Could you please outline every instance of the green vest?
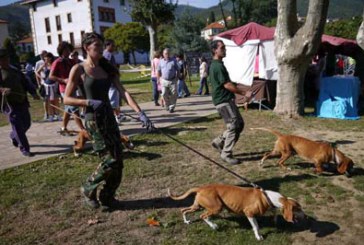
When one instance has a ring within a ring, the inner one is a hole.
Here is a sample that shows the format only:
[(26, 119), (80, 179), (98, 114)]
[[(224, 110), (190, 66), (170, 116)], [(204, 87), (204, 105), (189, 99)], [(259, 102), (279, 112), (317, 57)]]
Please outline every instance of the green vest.
[(215, 106), (219, 104), (231, 101), (235, 96), (234, 93), (231, 92), (224, 87), (225, 82), (230, 82), (230, 80), (228, 72), (222, 61), (218, 60), (212, 60), (212, 61), (209, 68), (209, 80), (211, 84), (212, 88), (212, 93), (213, 103)]

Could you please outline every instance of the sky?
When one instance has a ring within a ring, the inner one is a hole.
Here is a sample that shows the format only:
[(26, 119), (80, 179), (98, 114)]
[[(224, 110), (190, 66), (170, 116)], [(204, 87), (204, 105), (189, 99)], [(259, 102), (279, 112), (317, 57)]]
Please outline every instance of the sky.
[[(189, 4), (191, 6), (202, 8), (207, 8), (212, 6), (216, 6), (219, 2), (219, 0), (178, 0), (179, 5), (180, 4), (185, 4), (185, 5)], [(0, 6), (4, 6), (17, 1), (19, 0), (0, 0)]]

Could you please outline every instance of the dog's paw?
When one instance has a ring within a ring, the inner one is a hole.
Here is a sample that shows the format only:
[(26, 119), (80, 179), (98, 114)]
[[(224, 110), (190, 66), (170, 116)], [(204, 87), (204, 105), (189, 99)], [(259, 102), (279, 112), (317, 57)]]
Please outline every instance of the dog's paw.
[(213, 230), (217, 230), (218, 229), (218, 225), (214, 223), (213, 224), (212, 222), (211, 227)]
[(192, 223), (192, 221), (190, 220), (185, 220), (184, 223), (188, 225)]
[(264, 240), (263, 236), (259, 234), (260, 235), (256, 236), (256, 238), (259, 242), (260, 241)]

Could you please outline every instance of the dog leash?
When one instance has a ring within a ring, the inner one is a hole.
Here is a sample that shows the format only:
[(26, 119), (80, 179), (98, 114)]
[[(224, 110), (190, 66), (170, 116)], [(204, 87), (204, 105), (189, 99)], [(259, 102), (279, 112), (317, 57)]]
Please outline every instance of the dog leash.
[[(161, 129), (154, 126), (153, 128), (165, 136), (169, 138), (188, 149), (200, 156), (209, 161), (228, 172), (229, 173), (248, 184), (256, 188), (262, 189), (263, 191), (263, 188), (256, 184), (250, 181), (246, 178), (240, 175), (226, 167), (214, 160), (207, 156), (196, 150), (179, 140), (170, 135), (171, 134), (166, 133)], [(129, 114), (125, 113), (123, 114), (133, 119), (140, 121), (140, 119), (133, 116)]]

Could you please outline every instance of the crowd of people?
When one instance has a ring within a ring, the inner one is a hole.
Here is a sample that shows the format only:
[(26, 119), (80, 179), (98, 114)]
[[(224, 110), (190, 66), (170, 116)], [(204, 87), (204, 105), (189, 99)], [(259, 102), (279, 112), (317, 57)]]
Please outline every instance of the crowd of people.
[[(114, 45), (113, 40), (106, 40), (100, 35), (94, 32), (85, 33), (82, 42), (82, 48), (86, 58), (81, 62), (78, 54), (68, 42), (61, 42), (57, 47), (58, 59), (51, 52), (41, 51), (40, 59), (35, 66), (36, 81), (43, 101), (44, 119), (50, 121), (62, 120), (62, 126), (59, 132), (63, 135), (69, 131), (67, 127), (72, 115), (79, 131), (84, 131), (91, 137), (93, 148), (100, 158), (101, 162), (95, 171), (90, 175), (82, 186), (81, 191), (89, 206), (96, 208), (101, 205), (109, 207), (114, 205), (117, 201), (114, 197), (122, 178), (123, 162), (122, 146), (118, 124), (120, 120), (120, 101), (121, 97), (138, 115), (143, 127), (150, 131), (154, 129), (153, 124), (132, 96), (120, 82), (120, 74), (113, 55)], [(200, 85), (196, 95), (209, 94), (207, 79), (209, 75), (213, 93), (212, 101), (226, 125), (226, 130), (212, 141), (212, 147), (219, 151), (223, 161), (236, 165), (239, 161), (233, 157), (232, 151), (244, 127), (244, 121), (234, 102), (234, 93), (243, 93), (230, 81), (228, 73), (222, 61), (226, 53), (224, 44), (220, 41), (214, 41), (211, 45), (213, 59), (209, 69), (205, 58), (200, 57)], [(2, 112), (6, 114), (12, 127), (10, 134), (11, 143), (20, 150), (23, 155), (29, 157), (34, 155), (31, 151), (26, 135), (31, 123), (27, 93), (31, 94), (34, 99), (40, 99), (34, 86), (21, 71), (9, 64), (9, 55), (5, 49), (0, 49), (0, 94), (2, 102)], [(177, 98), (190, 97), (190, 91), (185, 81), (187, 73), (186, 65), (182, 55), (178, 54), (175, 58), (170, 55), (170, 51), (167, 47), (163, 52), (161, 58), (159, 52), (155, 52), (151, 65), (151, 79), (153, 87), (153, 99), (156, 106), (163, 106), (165, 110), (172, 114), (176, 110)], [(105, 183), (97, 198), (97, 189), (101, 182)], [(60, 108), (60, 102), (64, 103), (64, 109)], [(63, 116), (58, 115), (63, 110)]]

